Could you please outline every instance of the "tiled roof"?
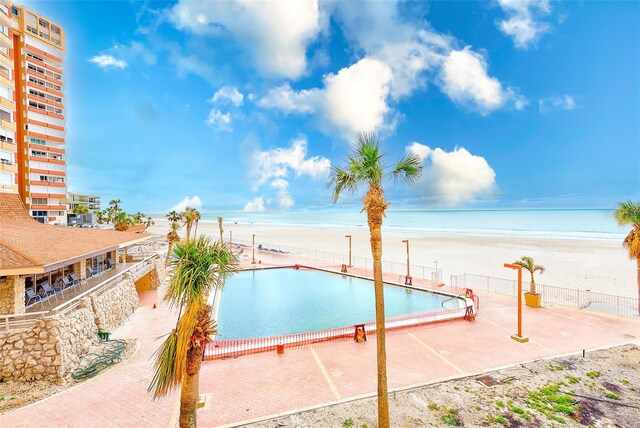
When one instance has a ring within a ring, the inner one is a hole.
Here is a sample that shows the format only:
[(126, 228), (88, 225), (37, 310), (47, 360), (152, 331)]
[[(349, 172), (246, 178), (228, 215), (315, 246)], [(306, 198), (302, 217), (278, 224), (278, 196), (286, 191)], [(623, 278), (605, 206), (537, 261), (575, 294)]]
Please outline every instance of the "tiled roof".
[(36, 273), (56, 268), (59, 265), (73, 263), (85, 257), (89, 257), (143, 240), (147, 238), (145, 234), (122, 232), (111, 230), (96, 230), (43, 224), (29, 216), (18, 194), (0, 192), (0, 274), (9, 269), (22, 269), (34, 267)]

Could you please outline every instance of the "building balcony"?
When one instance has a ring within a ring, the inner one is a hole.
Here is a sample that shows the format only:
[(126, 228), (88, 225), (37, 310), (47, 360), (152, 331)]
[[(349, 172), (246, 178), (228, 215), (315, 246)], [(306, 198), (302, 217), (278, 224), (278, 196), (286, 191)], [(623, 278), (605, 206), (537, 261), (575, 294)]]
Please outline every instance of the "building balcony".
[(0, 97), (0, 105), (13, 112), (15, 112), (16, 108), (15, 104), (13, 101), (3, 97)]
[(0, 127), (11, 130), (15, 132), (17, 128), (15, 123), (6, 121), (7, 120), (0, 119)]
[(41, 211), (63, 211), (67, 210), (67, 206), (65, 205), (31, 205), (30, 209), (32, 210)]
[(0, 33), (0, 46), (3, 46), (11, 49), (12, 47), (13, 49), (13, 44), (11, 38), (3, 33), (1, 31)]
[(17, 152), (17, 145), (14, 143), (10, 143), (7, 141), (0, 141), (0, 149), (5, 150), (12, 152)]
[(10, 172), (17, 173), (18, 171), (18, 167), (16, 164), (12, 164), (1, 162), (0, 165), (0, 171)]
[(13, 192), (17, 193), (18, 191), (18, 186), (16, 185), (8, 185), (0, 184), (0, 191), (7, 192)]

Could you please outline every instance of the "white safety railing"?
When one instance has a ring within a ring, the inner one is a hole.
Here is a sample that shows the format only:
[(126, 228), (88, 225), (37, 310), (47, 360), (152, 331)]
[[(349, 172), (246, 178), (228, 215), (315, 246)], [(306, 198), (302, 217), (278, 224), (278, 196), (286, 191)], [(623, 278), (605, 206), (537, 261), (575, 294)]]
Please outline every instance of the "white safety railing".
[[(589, 291), (552, 286), (536, 283), (536, 291), (541, 294), (543, 303), (562, 305), (586, 310), (610, 314), (622, 317), (638, 317), (638, 299)], [(464, 274), (451, 276), (451, 286), (463, 288), (470, 288), (476, 291), (485, 291), (515, 297), (517, 293), (517, 281), (513, 280), (480, 275), (466, 273)], [(530, 282), (522, 282), (523, 291), (529, 290)]]

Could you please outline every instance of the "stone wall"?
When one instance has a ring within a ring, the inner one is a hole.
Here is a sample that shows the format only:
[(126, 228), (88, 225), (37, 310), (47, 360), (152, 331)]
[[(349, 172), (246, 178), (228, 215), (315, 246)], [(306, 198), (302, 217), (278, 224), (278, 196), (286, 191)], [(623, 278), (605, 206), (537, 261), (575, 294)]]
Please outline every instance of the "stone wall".
[(42, 318), (36, 321), (32, 329), (0, 334), (0, 378), (7, 379), (31, 381), (36, 380), (46, 380), (54, 382), (63, 381), (79, 363), (81, 356), (85, 355), (91, 347), (98, 342), (96, 325), (95, 325), (89, 299), (85, 298), (76, 309), (65, 314)]
[(18, 276), (8, 276), (4, 281), (0, 282), (0, 314), (5, 314), (24, 313), (25, 309), (25, 304), (24, 300), (25, 292), (25, 281), (24, 277)]
[(99, 294), (91, 297), (93, 312), (95, 316), (95, 323), (100, 331), (110, 331), (114, 328), (122, 325), (125, 321), (139, 306), (139, 297), (131, 273), (127, 272), (118, 284)]
[[(81, 358), (88, 352), (90, 348), (98, 343), (97, 330), (108, 331), (123, 324), (139, 305), (139, 300), (134, 281), (134, 274), (128, 272), (124, 274), (121, 280), (104, 291), (83, 298), (77, 307), (66, 313), (47, 316), (38, 319), (31, 328), (19, 331), (0, 332), (0, 380), (6, 379), (30, 381), (35, 380), (46, 380), (54, 382), (63, 382), (79, 364)], [(146, 267), (137, 271), (136, 275), (151, 272), (159, 282), (163, 281), (166, 274), (161, 258), (156, 258)], [(24, 296), (24, 282), (22, 282), (22, 289), (18, 294)]]

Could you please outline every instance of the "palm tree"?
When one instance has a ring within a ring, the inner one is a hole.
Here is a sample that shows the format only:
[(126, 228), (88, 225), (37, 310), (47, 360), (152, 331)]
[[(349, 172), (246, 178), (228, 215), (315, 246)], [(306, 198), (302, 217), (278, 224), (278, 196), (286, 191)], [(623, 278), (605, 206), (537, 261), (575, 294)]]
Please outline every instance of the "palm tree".
[(181, 218), (180, 213), (179, 213), (175, 210), (171, 210), (167, 215), (166, 213), (166, 217), (169, 221), (174, 222), (180, 221)]
[(196, 236), (198, 224), (201, 219), (201, 214), (197, 209), (193, 208), (192, 211), (193, 220), (195, 225), (194, 234), (194, 240)]
[(156, 399), (167, 395), (171, 390), (180, 387), (180, 428), (196, 427), (196, 409), (199, 395), (198, 386), (198, 379), (204, 345), (211, 341), (210, 335), (216, 333), (215, 321), (211, 319), (211, 308), (207, 303), (210, 291), (223, 285), (224, 279), (237, 269), (237, 260), (225, 247), (204, 237), (176, 244), (171, 255), (170, 263), (172, 274), (164, 299), (169, 302), (170, 306), (178, 309), (179, 316), (175, 327), (156, 352), (156, 360), (154, 364), (154, 375), (148, 389)]
[(169, 243), (169, 245), (167, 255), (167, 263), (168, 263), (172, 248), (175, 242), (179, 242), (180, 238), (177, 232), (177, 231), (180, 227), (178, 222), (174, 220), (171, 224), (171, 229), (169, 233), (167, 235), (167, 239)]
[(638, 313), (640, 316), (640, 202), (634, 203), (630, 201), (619, 203), (617, 209), (614, 214), (616, 219), (620, 225), (631, 225), (632, 228), (623, 241), (623, 247), (627, 249), (628, 253), (630, 259), (635, 259), (637, 268), (638, 300)]
[(143, 220), (145, 216), (145, 214), (141, 212), (137, 212), (137, 213), (132, 216), (132, 217), (136, 224), (137, 223), (143, 223)]
[(118, 231), (126, 231), (134, 222), (133, 218), (124, 211), (120, 211), (113, 217), (114, 229)]
[(542, 274), (545, 270), (544, 266), (540, 265), (535, 265), (533, 259), (525, 256), (520, 259), (522, 260), (516, 261), (512, 264), (520, 266), (530, 272), (531, 278), (530, 285), (530, 289), (529, 294), (537, 294), (534, 276), (534, 273), (539, 271)]
[(144, 222), (145, 228), (147, 228), (155, 224), (155, 222), (151, 216), (148, 216)]
[(106, 210), (100, 211), (101, 210), (98, 210), (94, 211), (95, 216), (96, 215), (98, 223), (101, 224), (103, 224), (107, 219), (107, 215)]
[(385, 211), (389, 204), (384, 200), (384, 192), (381, 186), (384, 179), (389, 176), (410, 183), (418, 179), (422, 172), (421, 159), (415, 155), (405, 155), (390, 171), (386, 172), (382, 162), (384, 157), (380, 150), (380, 140), (374, 133), (357, 133), (355, 141), (355, 146), (344, 167), (332, 166), (331, 175), (327, 187), (333, 187), (333, 202), (336, 203), (344, 190), (353, 194), (363, 185), (368, 187), (366, 195), (362, 198), (364, 206), (362, 211), (366, 211), (370, 235), (371, 250), (374, 261), (373, 267), (376, 313), (377, 364), (378, 368), (378, 427), (383, 428), (389, 428), (389, 412), (386, 367), (385, 322), (383, 286), (381, 259), (382, 255), (382, 243), (381, 228)]
[(195, 220), (195, 208), (187, 207), (184, 209), (186, 210), (181, 213), (181, 218), (184, 222), (184, 224), (186, 228), (186, 239), (189, 240), (190, 238), (190, 234), (193, 224)]
[(72, 212), (75, 214), (88, 214), (89, 212), (88, 208), (86, 206), (82, 205), (77, 205), (77, 206), (73, 208)]
[(121, 201), (120, 199), (112, 199), (109, 203), (109, 208), (111, 208), (114, 213), (116, 213), (120, 211), (120, 207)]
[(223, 240), (223, 232), (224, 232), (222, 224), (223, 220), (224, 219), (220, 216), (217, 217), (220, 237), (220, 241), (222, 244)]

